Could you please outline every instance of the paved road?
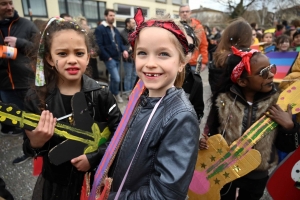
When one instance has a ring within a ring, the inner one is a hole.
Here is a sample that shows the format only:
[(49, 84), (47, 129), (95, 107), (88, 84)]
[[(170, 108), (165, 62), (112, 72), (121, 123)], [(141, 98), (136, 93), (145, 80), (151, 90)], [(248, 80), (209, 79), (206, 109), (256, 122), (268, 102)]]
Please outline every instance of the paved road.
[[(0, 136), (0, 177), (2, 177), (6, 183), (8, 190), (12, 193), (16, 200), (27, 200), (31, 199), (32, 191), (37, 178), (32, 176), (32, 160), (26, 162), (22, 164), (16, 166), (12, 165), (12, 160), (18, 156), (22, 155), (22, 136), (14, 137), (4, 137)], [(208, 105), (208, 100), (211, 94), (210, 89), (208, 82), (207, 75), (207, 69), (201, 75), (203, 80), (204, 92), (204, 102)], [(206, 105), (205, 115), (200, 126), (201, 131), (204, 125), (203, 124), (206, 120), (206, 116), (209, 108), (210, 107)], [(125, 103), (119, 104), (120, 109), (124, 112), (127, 102), (123, 102)], [(272, 199), (266, 194), (262, 200), (267, 200)]]

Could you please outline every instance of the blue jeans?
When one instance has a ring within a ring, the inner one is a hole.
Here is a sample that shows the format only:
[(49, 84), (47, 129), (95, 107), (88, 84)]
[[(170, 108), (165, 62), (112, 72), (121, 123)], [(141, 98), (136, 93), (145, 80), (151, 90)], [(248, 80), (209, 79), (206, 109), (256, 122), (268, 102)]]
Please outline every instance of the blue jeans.
[(124, 70), (125, 71), (124, 76), (124, 88), (125, 92), (132, 90), (133, 87), (136, 80), (137, 75), (136, 73), (135, 66), (133, 62), (123, 62)]
[[(27, 89), (16, 89), (14, 90), (0, 90), (0, 100), (4, 103), (11, 104), (9, 103), (16, 105), (19, 109), (23, 110), (24, 108), (24, 101), (27, 91)], [(2, 124), (2, 132), (14, 131), (14, 127)]]
[(109, 88), (112, 94), (114, 95), (118, 95), (119, 93), (120, 76), (119, 75), (119, 61), (117, 61), (113, 59), (104, 62), (108, 71), (108, 72), (110, 75), (110, 79)]

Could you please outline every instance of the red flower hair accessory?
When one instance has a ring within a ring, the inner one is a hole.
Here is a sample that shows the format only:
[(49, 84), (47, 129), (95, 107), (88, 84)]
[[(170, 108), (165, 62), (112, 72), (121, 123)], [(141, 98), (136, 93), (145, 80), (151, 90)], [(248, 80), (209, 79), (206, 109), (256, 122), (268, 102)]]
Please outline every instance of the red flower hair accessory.
[(253, 54), (254, 53), (259, 51), (256, 51), (258, 50), (252, 49), (248, 52), (244, 52), (239, 50), (233, 46), (231, 48), (234, 55), (240, 56), (242, 59), (235, 67), (232, 72), (231, 75), (231, 79), (233, 83), (236, 83), (238, 78), (240, 78), (241, 75), (244, 69), (248, 72), (249, 76), (251, 73), (250, 60)]
[(172, 21), (151, 20), (149, 20), (146, 22), (144, 21), (144, 17), (141, 9), (139, 8), (137, 8), (137, 13), (136, 13), (134, 18), (136, 22), (137, 26), (135, 31), (129, 35), (128, 39), (133, 49), (135, 45), (135, 41), (141, 30), (146, 27), (158, 27), (163, 28), (169, 31), (174, 34), (181, 44), (183, 48), (185, 55), (187, 55), (189, 49), (188, 46), (188, 42), (185, 35), (176, 24)]

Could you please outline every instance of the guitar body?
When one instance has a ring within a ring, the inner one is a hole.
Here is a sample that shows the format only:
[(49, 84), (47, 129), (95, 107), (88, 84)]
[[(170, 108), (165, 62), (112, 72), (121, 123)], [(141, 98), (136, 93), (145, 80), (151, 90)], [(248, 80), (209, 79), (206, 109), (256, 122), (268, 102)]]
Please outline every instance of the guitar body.
[[(141, 96), (145, 89), (144, 84), (140, 79), (135, 86), (129, 98), (129, 101), (127, 105), (122, 118), (118, 126), (102, 159), (98, 167), (97, 171), (95, 175), (92, 189), (90, 195), (89, 200), (95, 200), (98, 195), (107, 197), (108, 196), (104, 190), (101, 190), (101, 188), (106, 188), (108, 187), (107, 183), (111, 183), (109, 177), (108, 179), (107, 174), (114, 159), (116, 155), (127, 130), (129, 121), (135, 109), (139, 103), (140, 96)], [(106, 197), (102, 199), (107, 199)]]
[(222, 135), (218, 134), (208, 138), (207, 144), (208, 142), (209, 149), (205, 150), (198, 150), (198, 157), (194, 173), (189, 189), (188, 193), (189, 199), (194, 200), (220, 200), (220, 191), (224, 185), (230, 182), (247, 174), (256, 168), (257, 168), (261, 161), (260, 153), (256, 150), (252, 149), (243, 156), (235, 160), (228, 160), (219, 165), (222, 162), (217, 162), (223, 160), (226, 154), (225, 158), (233, 155), (237, 153), (238, 148), (232, 148), (236, 144), (232, 144), (230, 148)]
[(277, 167), (270, 176), (270, 177), (267, 184), (267, 189), (270, 195), (273, 199), (274, 200), (281, 200), (285, 199), (292, 200), (299, 200), (300, 198), (300, 147), (293, 152), (288, 155)]
[[(85, 94), (81, 92), (78, 92), (73, 96), (72, 101), (72, 105), (74, 120), (74, 126), (79, 129), (91, 132), (92, 134), (92, 127), (94, 123), (97, 123), (99, 128), (100, 128), (100, 132), (104, 130), (107, 125), (107, 123), (99, 123), (95, 122), (93, 118), (91, 116), (88, 110), (87, 111), (88, 106), (85, 98)], [(59, 144), (50, 150), (48, 155), (50, 160), (52, 164), (58, 165), (70, 160), (83, 154), (88, 145), (79, 141), (71, 140), (67, 140)], [(83, 138), (88, 139), (93, 139), (90, 137), (86, 136), (82, 136)]]
[[(225, 140), (220, 134), (209, 137), (207, 142), (209, 147), (209, 150), (199, 150), (198, 157), (193, 177), (188, 192), (189, 199), (194, 200), (220, 200), (220, 191), (224, 185), (247, 174), (257, 168), (261, 161), (260, 153), (252, 148), (255, 144), (261, 140), (265, 135), (269, 133), (277, 127), (277, 124), (269, 118), (264, 116), (257, 121), (239, 138), (229, 146)], [(300, 81), (296, 81), (280, 94), (277, 103), (283, 110), (287, 110), (288, 103), (292, 106), (292, 114), (300, 113)], [(300, 171), (300, 161), (299, 163), (299, 173)]]
[[(108, 128), (106, 123), (96, 123), (86, 110), (87, 110), (87, 106), (84, 93), (79, 92), (74, 95), (72, 104), (75, 124), (75, 126), (72, 126), (66, 123), (61, 122), (57, 122), (55, 128), (54, 133), (58, 135), (67, 139), (67, 140), (52, 149), (49, 153), (49, 157), (52, 163), (60, 164), (80, 155), (97, 151), (99, 146), (100, 145), (106, 142), (110, 135), (110, 132)], [(16, 106), (12, 104), (5, 104), (0, 101), (0, 122), (9, 125), (14, 126), (28, 130), (33, 130), (37, 127), (40, 117), (40, 115), (35, 114), (26, 112), (21, 110)]]

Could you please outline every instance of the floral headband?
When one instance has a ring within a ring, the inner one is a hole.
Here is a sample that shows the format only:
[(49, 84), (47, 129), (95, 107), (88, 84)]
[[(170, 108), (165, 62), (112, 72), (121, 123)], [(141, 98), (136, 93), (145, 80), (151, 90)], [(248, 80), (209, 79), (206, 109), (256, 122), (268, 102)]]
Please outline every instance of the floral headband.
[(248, 52), (244, 52), (240, 50), (239, 50), (233, 46), (231, 48), (234, 55), (236, 55), (242, 58), (242, 60), (236, 65), (231, 74), (231, 79), (233, 83), (236, 83), (238, 78), (240, 78), (241, 75), (244, 69), (249, 73), (247, 74), (251, 74), (250, 60), (253, 54), (258, 51), (254, 49), (252, 49)]
[[(55, 17), (54, 17), (50, 19), (46, 25), (44, 30), (43, 30), (39, 44), (39, 47), (37, 55), (36, 72), (35, 81), (35, 85), (38, 86), (43, 86), (46, 84), (44, 72), (44, 65), (43, 61), (44, 53), (44, 47), (45, 33), (50, 24), (55, 21), (58, 24), (65, 21), (63, 18)], [(76, 29), (79, 29), (80, 27), (79, 25), (72, 21), (70, 21), (71, 25), (72, 23)], [(83, 32), (87, 32), (86, 31), (82, 29)], [(47, 33), (46, 33), (47, 35), (49, 34)]]
[(137, 13), (136, 13), (134, 18), (136, 22), (137, 26), (135, 31), (129, 35), (128, 39), (133, 49), (135, 45), (135, 41), (139, 34), (142, 29), (146, 27), (158, 27), (163, 28), (169, 31), (174, 34), (181, 44), (183, 48), (185, 54), (186, 56), (189, 50), (188, 42), (185, 35), (175, 23), (171, 21), (152, 20), (148, 20), (147, 22), (144, 21), (144, 17), (142, 11), (142, 9), (138, 8), (137, 9)]

